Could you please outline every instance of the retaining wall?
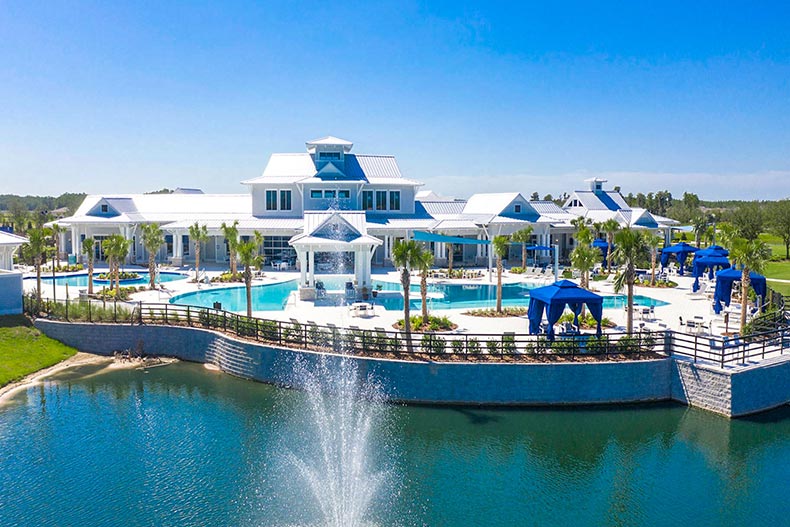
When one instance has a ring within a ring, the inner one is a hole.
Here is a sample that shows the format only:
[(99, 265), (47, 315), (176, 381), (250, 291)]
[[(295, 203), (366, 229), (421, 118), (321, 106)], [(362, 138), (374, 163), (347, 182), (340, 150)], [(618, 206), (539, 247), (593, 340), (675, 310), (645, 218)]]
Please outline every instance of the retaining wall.
[[(790, 402), (790, 359), (737, 371), (726, 371), (673, 358), (646, 361), (497, 364), (493, 363), (443, 363), (348, 357), (357, 363), (360, 375), (373, 374), (392, 400), (412, 403), (498, 405), (538, 405), (628, 403), (667, 400), (671, 399), (729, 416), (745, 415)], [(84, 351), (106, 355), (118, 350), (133, 349), (141, 345), (146, 353), (173, 356), (184, 360), (216, 364), (225, 372), (245, 378), (274, 384), (299, 385), (292, 374), (294, 361), (315, 362), (323, 355), (331, 361), (340, 360), (341, 356), (271, 346), (241, 340), (209, 330), (182, 327), (71, 323), (37, 319), (36, 326), (49, 336)]]

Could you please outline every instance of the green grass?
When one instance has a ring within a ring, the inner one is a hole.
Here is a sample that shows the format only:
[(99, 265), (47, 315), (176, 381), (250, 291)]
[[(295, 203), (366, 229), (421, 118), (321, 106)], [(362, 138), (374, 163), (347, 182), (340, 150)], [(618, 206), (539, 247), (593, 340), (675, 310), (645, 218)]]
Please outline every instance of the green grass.
[(790, 280), (790, 261), (786, 261), (776, 262), (766, 262), (765, 275), (768, 279), (769, 278), (783, 279)]
[(784, 244), (781, 238), (777, 236), (767, 233), (763, 233), (759, 235), (759, 239), (766, 243), (772, 251), (772, 256), (781, 258), (785, 258), (786, 254), (786, 249)]
[(768, 280), (768, 286), (772, 289), (784, 296), (790, 296), (790, 283), (785, 283)]
[(58, 363), (74, 355), (78, 351), (55, 340), (48, 338), (35, 328), (28, 319), (22, 316), (0, 316), (0, 387), (12, 382), (19, 380), (29, 374)]

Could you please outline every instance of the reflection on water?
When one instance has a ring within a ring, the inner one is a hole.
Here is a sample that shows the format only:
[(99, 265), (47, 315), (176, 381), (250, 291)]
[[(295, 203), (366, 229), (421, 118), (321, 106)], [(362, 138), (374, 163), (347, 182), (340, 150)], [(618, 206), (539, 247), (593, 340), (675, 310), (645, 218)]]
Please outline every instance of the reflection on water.
[[(386, 406), (386, 426), (372, 425), (365, 459), (373, 473), (392, 464), (391, 445), (397, 446), (397, 471), (373, 499), (371, 520), (380, 525), (759, 525), (784, 525), (790, 511), (785, 495), (790, 466), (790, 407), (760, 417), (733, 421), (681, 406), (668, 404), (619, 408), (495, 410)], [(19, 392), (0, 412), (0, 525), (117, 525), (122, 517), (124, 525), (291, 525), (316, 523), (314, 500), (291, 464), (286, 462), (288, 451), (302, 453), (316, 437), (309, 429), (313, 417), (309, 394), (244, 381), (185, 363), (144, 372), (119, 370), (83, 378), (71, 372), (50, 383)]]

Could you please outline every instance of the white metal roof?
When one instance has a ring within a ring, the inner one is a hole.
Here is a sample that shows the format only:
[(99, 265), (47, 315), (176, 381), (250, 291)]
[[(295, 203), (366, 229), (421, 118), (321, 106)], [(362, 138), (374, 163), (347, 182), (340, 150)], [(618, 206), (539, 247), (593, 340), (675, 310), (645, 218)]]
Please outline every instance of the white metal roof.
[(18, 246), (27, 243), (28, 239), (22, 236), (6, 232), (7, 231), (0, 231), (0, 245), (9, 246)]
[(519, 196), (519, 192), (511, 192), (509, 193), (480, 193), (472, 195), (468, 200), (463, 210), (463, 214), (479, 214), (498, 215), (514, 200)]
[(305, 144), (309, 151), (314, 151), (315, 146), (320, 146), (324, 145), (329, 146), (343, 146), (345, 153), (351, 150), (353, 146), (353, 143), (349, 141), (332, 136), (326, 136), (321, 138), (306, 142)]

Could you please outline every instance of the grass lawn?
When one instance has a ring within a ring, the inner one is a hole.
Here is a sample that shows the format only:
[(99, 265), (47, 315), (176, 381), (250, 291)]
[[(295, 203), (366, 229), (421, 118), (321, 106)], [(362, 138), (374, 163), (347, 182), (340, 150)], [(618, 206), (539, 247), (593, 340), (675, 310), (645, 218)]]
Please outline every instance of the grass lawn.
[(784, 244), (781, 238), (777, 236), (767, 233), (763, 233), (759, 235), (759, 239), (766, 243), (770, 247), (772, 251), (772, 255), (784, 258), (786, 254), (786, 249)]
[(766, 262), (765, 275), (768, 278), (773, 278), (790, 280), (790, 261), (784, 260), (786, 261), (774, 262)]
[(768, 280), (767, 285), (772, 289), (776, 291), (784, 296), (790, 296), (790, 283), (784, 283)]
[(31, 373), (53, 365), (75, 354), (76, 350), (46, 336), (36, 329), (26, 317), (13, 315), (15, 316), (0, 316), (0, 387), (20, 379)]

